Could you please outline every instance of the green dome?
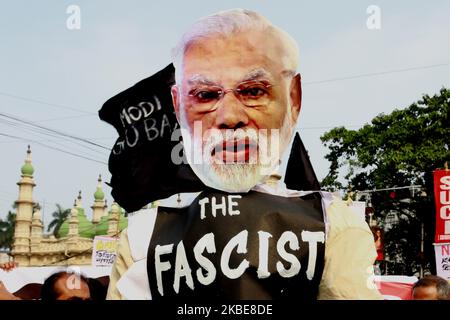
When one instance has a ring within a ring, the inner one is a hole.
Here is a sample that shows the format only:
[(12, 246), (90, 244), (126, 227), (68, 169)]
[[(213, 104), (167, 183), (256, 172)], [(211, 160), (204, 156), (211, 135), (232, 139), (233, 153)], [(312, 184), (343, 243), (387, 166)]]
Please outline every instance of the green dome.
[(34, 169), (31, 163), (27, 162), (21, 167), (21, 171), (22, 175), (31, 176), (33, 175), (34, 171)]
[(119, 217), (119, 230), (121, 231), (126, 228), (128, 227), (128, 219), (129, 218), (125, 217), (125, 210), (122, 208), (120, 208)]
[(110, 215), (106, 215), (106, 216), (101, 217), (100, 221), (97, 223), (96, 228), (96, 235), (107, 235), (108, 227), (108, 216)]
[[(80, 237), (94, 239), (95, 235), (94, 225), (88, 220), (86, 216), (83, 208), (77, 208), (78, 214), (77, 216), (78, 220), (78, 233)], [(59, 237), (65, 237), (68, 235), (69, 229), (69, 225), (70, 215), (64, 222), (61, 226), (58, 232)]]
[(25, 164), (21, 167), (21, 171), (22, 175), (27, 176), (32, 176), (34, 172), (34, 169), (32, 165), (31, 164), (31, 149), (29, 145), (28, 146), (27, 155), (25, 160)]
[(102, 182), (101, 175), (99, 175), (97, 188), (94, 194), (94, 197), (95, 201), (100, 201), (104, 200), (105, 195), (102, 189)]
[(99, 186), (94, 194), (94, 198), (97, 202), (98, 201), (104, 200), (104, 193), (100, 187)]
[[(96, 235), (107, 235), (108, 229), (108, 221), (109, 217), (111, 214), (111, 209), (106, 216), (101, 217), (101, 218), (96, 227)], [(120, 208), (119, 213), (119, 231), (121, 231), (126, 228), (127, 228), (128, 224), (128, 220), (125, 216), (125, 210), (122, 208)]]

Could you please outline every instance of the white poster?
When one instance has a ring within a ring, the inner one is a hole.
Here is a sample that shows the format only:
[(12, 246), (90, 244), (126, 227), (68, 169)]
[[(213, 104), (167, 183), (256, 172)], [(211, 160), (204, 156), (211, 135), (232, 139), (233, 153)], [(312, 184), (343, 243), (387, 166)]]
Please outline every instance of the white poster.
[(450, 281), (450, 243), (444, 243), (440, 244), (434, 244), (435, 248), (436, 263), (437, 275), (449, 281)]
[(366, 206), (366, 202), (362, 201), (351, 201), (349, 204), (349, 206), (354, 213), (363, 221), (365, 221), (365, 214)]
[(93, 242), (92, 265), (95, 266), (112, 266), (114, 262), (116, 257), (116, 253), (117, 243), (118, 239), (114, 237), (96, 236)]

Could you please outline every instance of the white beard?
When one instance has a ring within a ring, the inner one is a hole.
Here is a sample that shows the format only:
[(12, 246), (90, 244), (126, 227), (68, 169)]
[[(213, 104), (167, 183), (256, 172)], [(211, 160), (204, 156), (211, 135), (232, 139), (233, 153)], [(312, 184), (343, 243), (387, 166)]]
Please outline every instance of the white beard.
[[(210, 135), (206, 141), (203, 141), (202, 137), (194, 137), (194, 132), (189, 131), (185, 115), (182, 111), (181, 118), (181, 130), (185, 147), (185, 151), (187, 160), (194, 172), (203, 183), (209, 187), (228, 192), (247, 192), (255, 186), (263, 181), (272, 174), (278, 171), (281, 157), (290, 141), (292, 129), (289, 122), (289, 113), (287, 113), (279, 130), (279, 135), (272, 136), (274, 131), (266, 130), (270, 133), (264, 135), (253, 130), (218, 130)], [(245, 138), (259, 147), (257, 151), (250, 155), (250, 159), (254, 161), (235, 163), (224, 163), (213, 156), (212, 152), (218, 145), (222, 145), (223, 141), (231, 142)], [(264, 152), (266, 156), (260, 157), (261, 153), (260, 149), (265, 143), (266, 149)], [(195, 152), (201, 156), (201, 161), (193, 161)], [(275, 141), (273, 146), (272, 138)]]

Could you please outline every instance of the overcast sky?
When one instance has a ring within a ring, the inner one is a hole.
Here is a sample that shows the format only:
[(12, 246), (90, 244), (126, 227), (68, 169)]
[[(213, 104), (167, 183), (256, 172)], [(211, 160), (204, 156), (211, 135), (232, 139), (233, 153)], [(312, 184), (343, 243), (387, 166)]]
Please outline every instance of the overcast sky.
[[(99, 120), (96, 112), (107, 99), (170, 63), (170, 50), (188, 25), (200, 17), (220, 10), (238, 7), (256, 10), (287, 31), (298, 41), (300, 48), (300, 70), (303, 81), (303, 104), (298, 127), (320, 180), (326, 176), (329, 164), (324, 158), (326, 151), (318, 137), (336, 125), (357, 129), (377, 115), (408, 106), (425, 94), (436, 94), (443, 86), (450, 87), (450, 1), (315, 1), (254, 0), (250, 1), (75, 1), (3, 1), (0, 8), (0, 113), (84, 138), (107, 147), (112, 147), (117, 135), (113, 127)], [(0, 116), (0, 218), (4, 217), (17, 197), (20, 172), (26, 153), (27, 144), (31, 144), (36, 184), (34, 199), (44, 206), (44, 223), (48, 224), (56, 203), (69, 208), (82, 189), (84, 208), (92, 205), (98, 174), (110, 180), (107, 164), (109, 152), (92, 146), (91, 150), (58, 137), (53, 137), (32, 131), (21, 123)], [(65, 12), (69, 5), (77, 5), (81, 12), (81, 29), (69, 30), (65, 22), (70, 15)], [(370, 15), (366, 11), (370, 5), (376, 5), (381, 11), (380, 29), (368, 29), (366, 22)], [(98, 161), (87, 160), (50, 148), (56, 148)], [(110, 205), (112, 201), (109, 187), (103, 186)], [(351, 78), (366, 73), (373, 76)]]

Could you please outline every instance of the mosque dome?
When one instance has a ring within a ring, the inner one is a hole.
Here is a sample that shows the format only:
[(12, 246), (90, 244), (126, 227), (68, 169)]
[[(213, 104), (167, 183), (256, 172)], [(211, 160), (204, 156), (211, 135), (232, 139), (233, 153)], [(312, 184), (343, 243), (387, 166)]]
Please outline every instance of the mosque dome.
[(22, 175), (27, 176), (32, 176), (34, 172), (34, 169), (31, 163), (31, 151), (30, 146), (28, 146), (27, 155), (27, 159), (26, 157), (25, 164), (21, 167), (21, 171)]
[(105, 196), (103, 190), (101, 188), (97, 188), (97, 189), (94, 194), (94, 199), (97, 201), (105, 200), (104, 199)]
[(34, 172), (34, 169), (31, 163), (26, 163), (21, 167), (21, 171), (22, 175), (28, 176), (32, 176)]
[[(111, 214), (111, 210), (109, 210), (107, 215), (103, 216), (98, 223), (96, 227), (96, 235), (107, 235), (108, 231), (109, 221), (109, 217)], [(119, 231), (121, 231), (126, 228), (127, 228), (128, 224), (128, 220), (125, 216), (125, 211), (124, 209), (119, 207), (119, 223), (118, 221), (119, 227)]]
[[(83, 208), (79, 208), (75, 209), (78, 211), (77, 217), (78, 221), (78, 233), (80, 237), (94, 239), (95, 235), (94, 225), (88, 220), (86, 216)], [(58, 236), (61, 237), (65, 237), (68, 235), (69, 229), (69, 224), (70, 216), (68, 216), (68, 217), (61, 226), (58, 232)]]
[(95, 201), (100, 201), (104, 200), (105, 196), (104, 191), (103, 193), (101, 182), (102, 184), (101, 176), (100, 174), (98, 181), (97, 189), (96, 190), (94, 194), (94, 197)]
[[(93, 223), (87, 219), (84, 209), (81, 206), (81, 190), (76, 203), (77, 204), (74, 209), (77, 210), (78, 228), (78, 233), (80, 237), (93, 239), (95, 236), (95, 227)], [(61, 226), (58, 232), (58, 237), (66, 237), (69, 232), (69, 223), (71, 215), (69, 215)]]

